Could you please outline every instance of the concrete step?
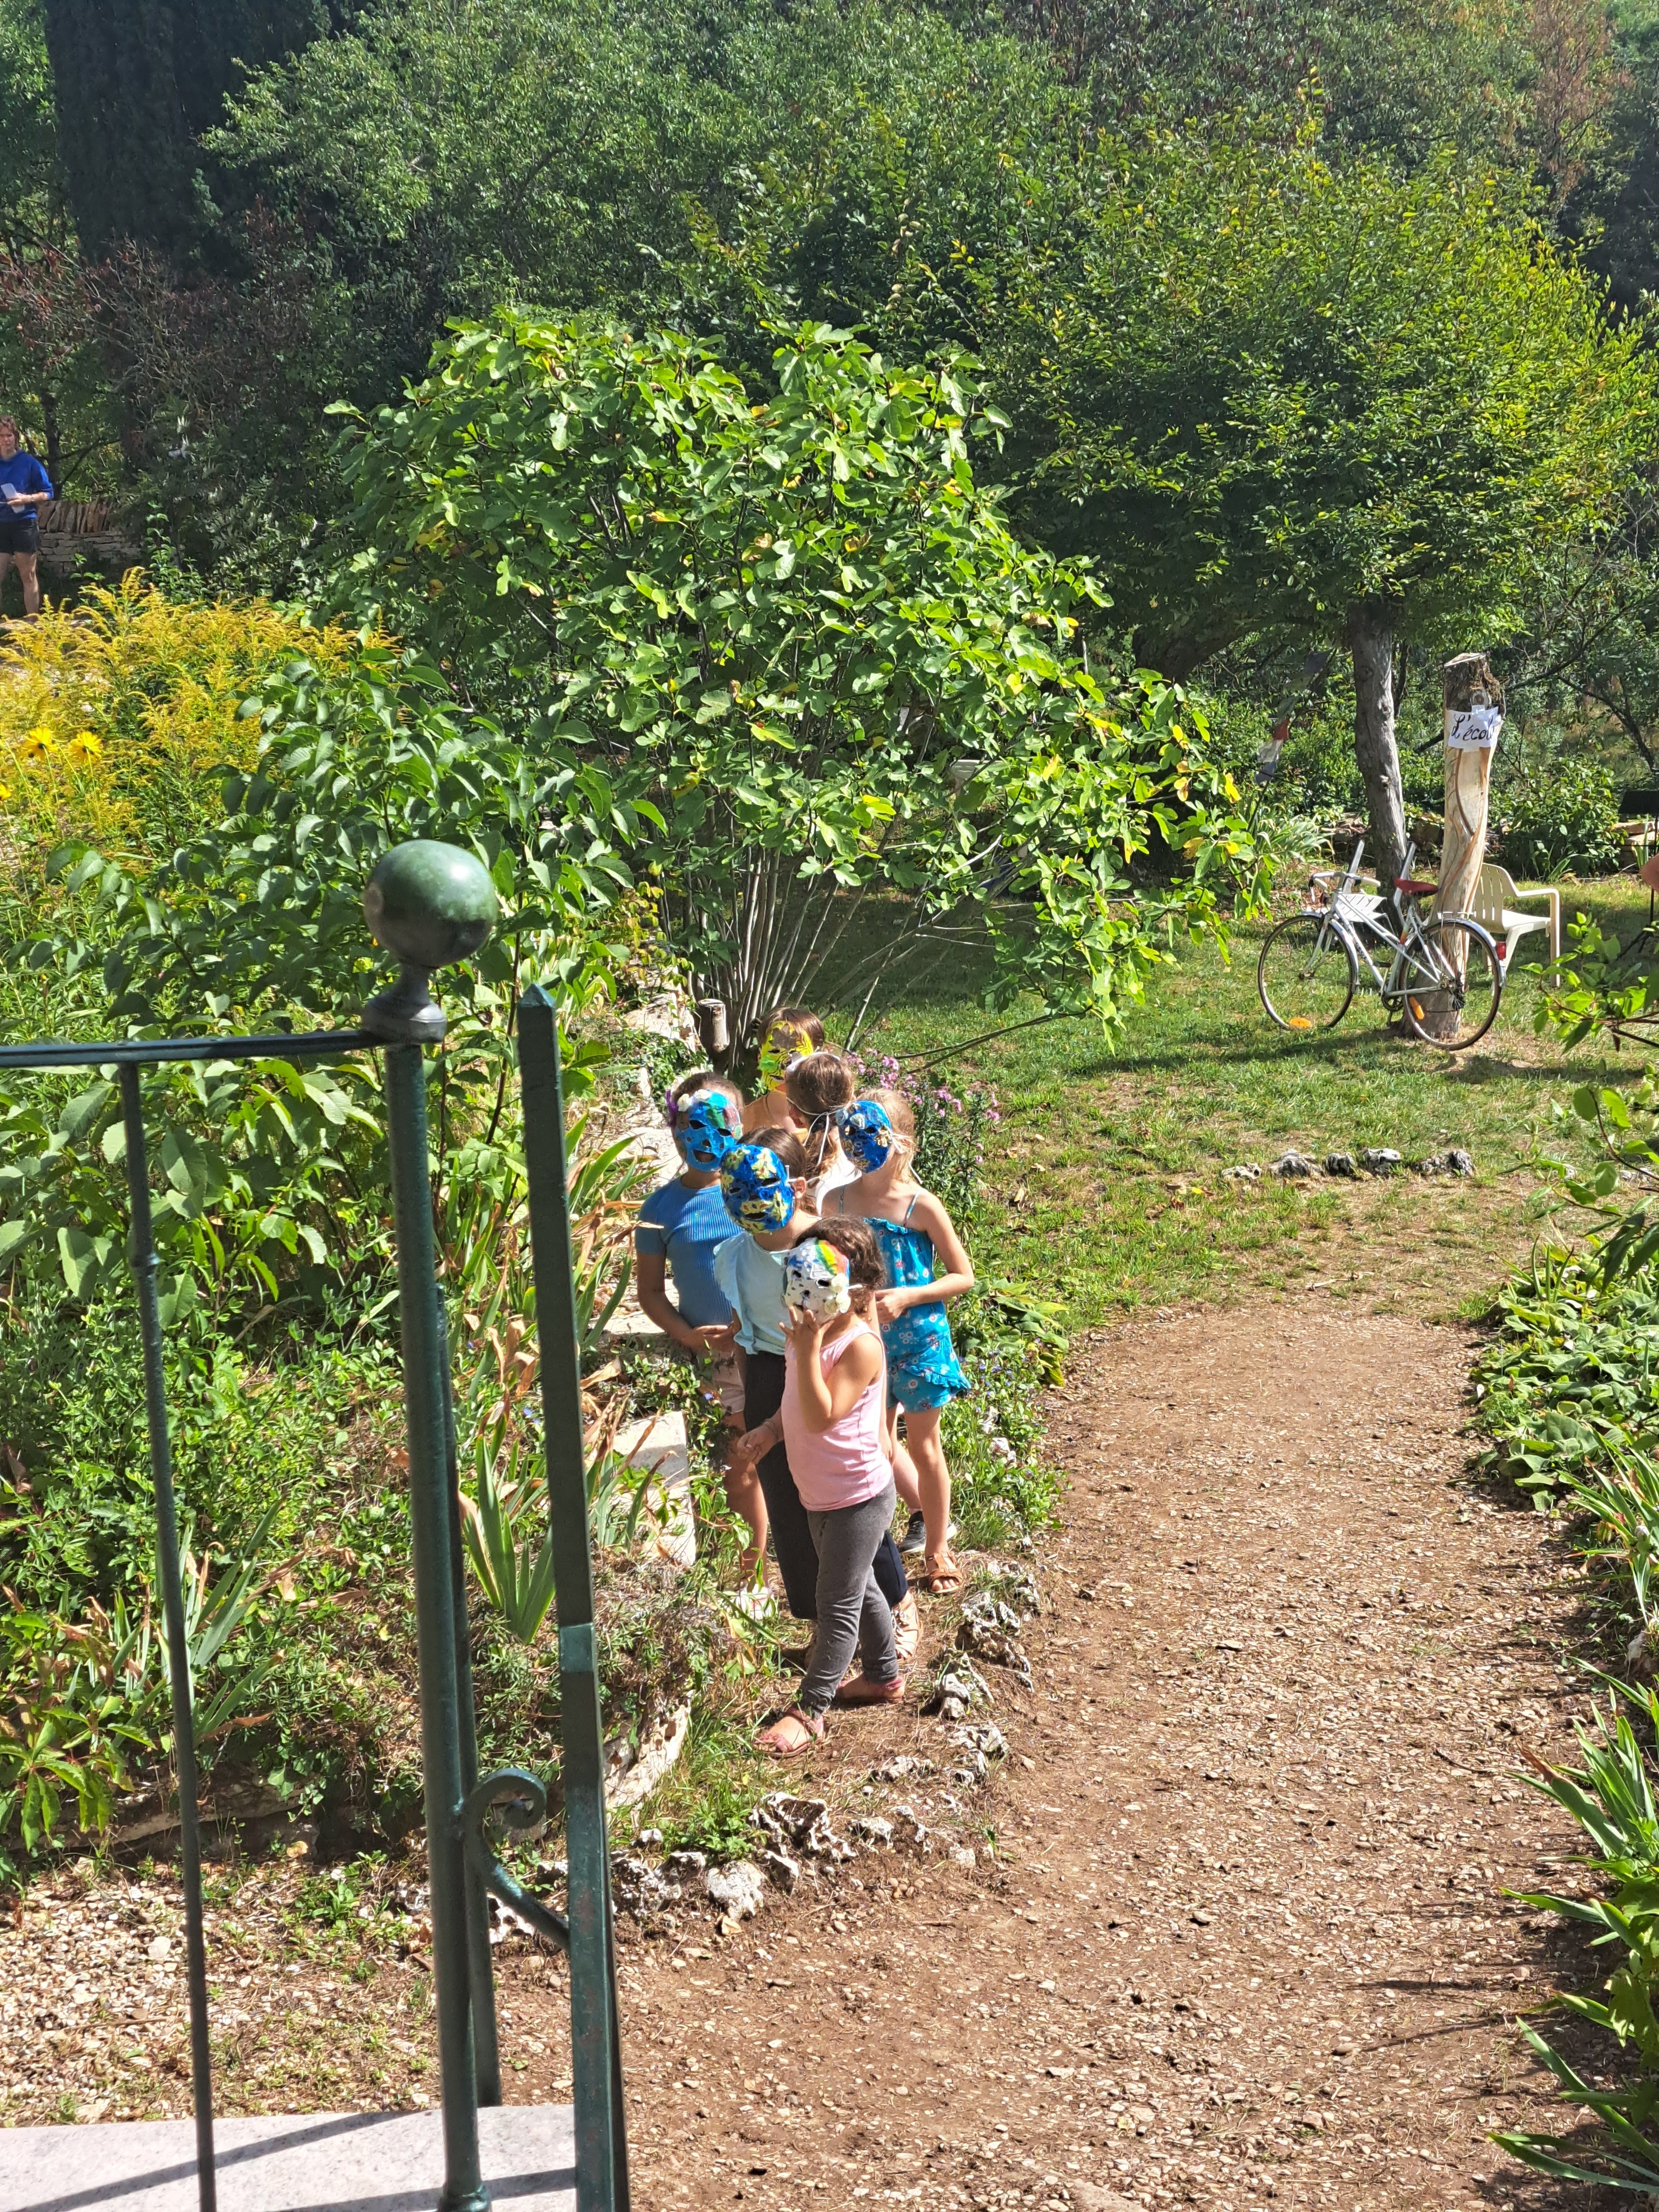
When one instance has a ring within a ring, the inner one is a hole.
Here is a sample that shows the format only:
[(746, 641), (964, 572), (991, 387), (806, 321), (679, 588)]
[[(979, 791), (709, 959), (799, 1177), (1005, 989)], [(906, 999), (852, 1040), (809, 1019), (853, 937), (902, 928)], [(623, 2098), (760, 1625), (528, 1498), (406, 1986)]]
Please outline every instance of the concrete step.
[[(434, 2109), (410, 2113), (362, 2113), (222, 2118), (215, 2124), (218, 2212), (434, 2212), (443, 2182), (442, 2116)], [(194, 2123), (185, 2120), (0, 2129), (0, 2212), (198, 2212)], [(482, 2167), (501, 2212), (574, 2212), (575, 2190), (573, 2113), (571, 2107), (502, 2106), (478, 2113)]]

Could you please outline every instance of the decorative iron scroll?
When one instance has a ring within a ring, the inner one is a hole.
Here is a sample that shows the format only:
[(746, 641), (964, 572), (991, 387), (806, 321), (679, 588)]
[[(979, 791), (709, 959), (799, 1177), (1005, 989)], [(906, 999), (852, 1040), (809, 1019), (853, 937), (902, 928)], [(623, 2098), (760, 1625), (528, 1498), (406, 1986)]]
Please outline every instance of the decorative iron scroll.
[(507, 1873), (492, 1851), (485, 1828), (491, 1811), (500, 1812), (508, 1832), (525, 1835), (542, 1827), (547, 1814), (546, 1792), (542, 1784), (526, 1770), (501, 1769), (480, 1780), (459, 1810), (459, 1825), (466, 1855), (490, 1893), (536, 1932), (568, 1953), (570, 1946), (568, 1921), (544, 1905)]

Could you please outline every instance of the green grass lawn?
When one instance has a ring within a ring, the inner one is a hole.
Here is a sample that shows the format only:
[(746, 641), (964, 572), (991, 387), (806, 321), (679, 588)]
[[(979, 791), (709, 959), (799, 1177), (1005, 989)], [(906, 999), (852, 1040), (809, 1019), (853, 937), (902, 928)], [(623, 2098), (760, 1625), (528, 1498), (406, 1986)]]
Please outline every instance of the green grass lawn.
[[(1073, 1019), (1026, 1030), (941, 1058), (941, 1080), (994, 1084), (1006, 1113), (986, 1164), (987, 1194), (972, 1242), (981, 1273), (1064, 1302), (1074, 1330), (1143, 1309), (1306, 1289), (1434, 1318), (1479, 1312), (1545, 1226), (1554, 1197), (1538, 1159), (1566, 1143), (1552, 1109), (1584, 1081), (1634, 1083), (1646, 1056), (1584, 1047), (1571, 1055), (1534, 1031), (1536, 975), (1514, 968), (1498, 1024), (1473, 1051), (1453, 1056), (1389, 1035), (1376, 1000), (1359, 997), (1338, 1030), (1304, 1039), (1276, 1030), (1261, 1011), (1254, 981), (1261, 927), (1236, 932), (1227, 957), (1213, 942), (1188, 946), (1156, 980), (1114, 1052), (1094, 1025)], [(866, 1036), (866, 1050), (899, 1054), (939, 1051), (992, 1025), (976, 1000), (981, 977), (955, 952), (948, 964), (902, 992)], [(1391, 1146), (1409, 1162), (1456, 1146), (1470, 1151), (1478, 1168), (1474, 1182), (1400, 1175), (1389, 1180), (1235, 1182), (1222, 1171), (1242, 1162), (1267, 1165), (1290, 1146), (1312, 1156)], [(1585, 908), (1628, 936), (1647, 913), (1647, 895), (1629, 878), (1569, 889), (1566, 912)]]

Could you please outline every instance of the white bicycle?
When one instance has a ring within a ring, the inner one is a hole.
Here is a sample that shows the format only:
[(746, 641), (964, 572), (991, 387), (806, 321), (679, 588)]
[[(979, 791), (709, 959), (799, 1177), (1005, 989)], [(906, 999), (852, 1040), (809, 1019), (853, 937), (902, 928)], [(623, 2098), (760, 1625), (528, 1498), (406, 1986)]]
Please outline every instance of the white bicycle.
[[(1408, 1032), (1447, 1051), (1466, 1050), (1486, 1033), (1498, 1015), (1504, 987), (1503, 964), (1496, 943), (1480, 922), (1462, 915), (1422, 915), (1416, 901), (1437, 890), (1437, 884), (1412, 877), (1415, 846), (1407, 847), (1405, 866), (1389, 902), (1358, 887), (1363, 841), (1340, 880), (1315, 877), (1309, 890), (1327, 896), (1278, 925), (1264, 940), (1258, 963), (1258, 990), (1264, 1009), (1278, 1026), (1297, 1034), (1328, 1030), (1344, 1018), (1358, 990), (1376, 994), (1386, 1007), (1397, 1007)], [(1371, 957), (1372, 945), (1389, 956), (1386, 972)]]

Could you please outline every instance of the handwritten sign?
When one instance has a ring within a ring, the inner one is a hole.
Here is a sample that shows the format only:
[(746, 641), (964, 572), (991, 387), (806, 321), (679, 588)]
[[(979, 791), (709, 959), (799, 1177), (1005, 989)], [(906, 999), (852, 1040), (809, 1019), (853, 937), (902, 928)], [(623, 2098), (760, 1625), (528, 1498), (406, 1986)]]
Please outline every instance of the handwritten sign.
[(1449, 713), (1447, 719), (1446, 744), (1449, 749), (1459, 750), (1489, 750), (1496, 746), (1503, 725), (1504, 715), (1498, 708), (1478, 705), (1466, 711)]

